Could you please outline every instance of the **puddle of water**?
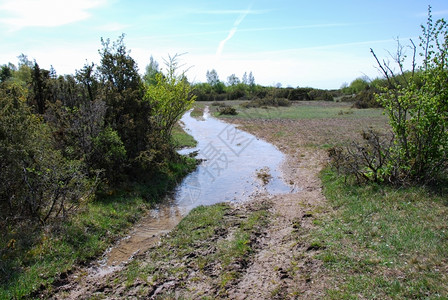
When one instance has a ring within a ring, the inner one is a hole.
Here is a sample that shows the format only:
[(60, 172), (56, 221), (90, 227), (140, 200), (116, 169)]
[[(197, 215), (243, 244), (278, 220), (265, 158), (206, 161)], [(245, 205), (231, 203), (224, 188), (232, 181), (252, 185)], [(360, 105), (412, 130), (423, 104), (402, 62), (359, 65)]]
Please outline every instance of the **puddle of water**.
[[(176, 189), (173, 196), (167, 198), (166, 202), (154, 209), (134, 227), (129, 236), (107, 251), (100, 265), (91, 269), (91, 273), (100, 276), (113, 272), (121, 264), (126, 262), (139, 252), (145, 251), (159, 242), (161, 235), (170, 231), (179, 223), (183, 216), (193, 208), (200, 205), (209, 205), (221, 202), (234, 201), (243, 201), (256, 193), (265, 192), (272, 194), (293, 192), (293, 187), (284, 183), (281, 176), (280, 167), (285, 156), (274, 146), (239, 129), (234, 125), (223, 122), (210, 116), (207, 108), (204, 117), (198, 120), (190, 116), (190, 111), (181, 118), (186, 130), (198, 141), (197, 148), (180, 150), (181, 155), (198, 151), (197, 157), (204, 160), (193, 173), (189, 174)], [(256, 175), (261, 169), (268, 170), (270, 177), (270, 181), (266, 184)]]
[[(181, 154), (187, 154), (198, 150), (198, 158), (206, 160), (199, 165), (195, 172), (191, 173), (176, 190), (176, 201), (179, 206), (186, 207), (190, 209), (200, 205), (209, 205), (221, 202), (232, 201), (243, 201), (256, 191), (265, 191), (271, 194), (286, 193), (292, 192), (293, 188), (282, 180), (280, 169), (281, 164), (284, 159), (284, 154), (271, 144), (257, 138), (250, 134), (238, 129), (235, 125), (226, 123), (210, 116), (207, 108), (202, 119), (192, 118), (188, 112), (181, 119), (188, 133), (192, 135), (198, 142), (197, 147), (180, 151)], [(266, 185), (257, 176), (257, 172), (266, 167), (272, 177)]]
[(127, 261), (140, 251), (144, 251), (155, 245), (159, 242), (161, 236), (171, 231), (180, 221), (186, 213), (186, 210), (175, 205), (172, 200), (168, 203), (159, 204), (155, 209), (151, 209), (148, 215), (146, 216), (136, 224), (128, 236), (120, 240), (119, 244), (109, 250), (102, 265), (115, 266)]

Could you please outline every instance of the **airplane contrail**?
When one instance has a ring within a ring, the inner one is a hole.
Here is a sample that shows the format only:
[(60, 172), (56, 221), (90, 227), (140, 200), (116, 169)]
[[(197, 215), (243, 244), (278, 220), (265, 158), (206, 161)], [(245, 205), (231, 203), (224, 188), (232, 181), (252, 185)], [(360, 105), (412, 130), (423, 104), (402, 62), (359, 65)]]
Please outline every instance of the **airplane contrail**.
[(251, 11), (251, 5), (247, 10), (240, 14), (233, 24), (233, 26), (229, 32), (229, 33), (225, 39), (224, 39), (220, 42), (216, 52), (216, 56), (219, 57), (221, 56), (223, 49), (226, 43), (234, 36), (237, 31), (238, 27), (245, 18)]

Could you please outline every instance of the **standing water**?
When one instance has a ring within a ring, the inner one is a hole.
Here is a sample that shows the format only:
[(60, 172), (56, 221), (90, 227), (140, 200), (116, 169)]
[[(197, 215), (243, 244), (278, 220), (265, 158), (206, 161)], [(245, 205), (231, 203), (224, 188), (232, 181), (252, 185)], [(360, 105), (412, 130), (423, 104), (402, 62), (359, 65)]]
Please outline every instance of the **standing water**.
[(274, 146), (250, 134), (238, 129), (235, 125), (226, 123), (210, 116), (207, 108), (203, 118), (198, 119), (191, 117), (189, 112), (184, 115), (181, 120), (184, 125), (184, 129), (195, 138), (198, 143), (194, 149), (185, 149), (178, 152), (182, 154), (197, 152), (197, 158), (202, 160), (195, 171), (189, 174), (177, 188), (172, 196), (165, 203), (161, 204), (136, 225), (128, 237), (122, 240), (107, 252), (103, 261), (103, 267), (96, 267), (93, 273), (107, 273), (113, 271), (113, 267), (129, 260), (135, 253), (147, 250), (157, 242), (162, 234), (168, 232), (176, 226), (183, 216), (196, 206), (203, 205), (209, 205), (221, 202), (238, 201), (243, 201), (258, 193), (266, 193), (275, 194), (292, 192), (293, 187), (284, 183), (279, 170), (285, 156)]
[(203, 118), (198, 119), (191, 117), (189, 113), (185, 114), (181, 120), (185, 126), (185, 130), (195, 138), (198, 143), (196, 148), (181, 150), (180, 154), (185, 154), (198, 151), (198, 158), (204, 160), (193, 173), (186, 177), (182, 184), (176, 189), (175, 198), (178, 206), (190, 209), (200, 205), (209, 205), (221, 202), (246, 200), (252, 194), (259, 192), (267, 192), (271, 194), (286, 193), (291, 192), (291, 186), (285, 184), (281, 177), (279, 169), (285, 155), (274, 146), (250, 134), (238, 129), (235, 125), (226, 123), (211, 116), (206, 108)]

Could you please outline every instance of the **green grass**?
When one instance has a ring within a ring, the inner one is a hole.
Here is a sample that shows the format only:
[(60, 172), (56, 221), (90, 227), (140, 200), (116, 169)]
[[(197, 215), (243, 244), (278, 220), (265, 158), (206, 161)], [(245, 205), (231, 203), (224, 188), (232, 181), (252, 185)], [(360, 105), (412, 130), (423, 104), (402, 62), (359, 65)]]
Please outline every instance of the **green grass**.
[(197, 142), (192, 136), (185, 132), (185, 130), (178, 124), (176, 124), (172, 132), (172, 140), (174, 145), (176, 149), (187, 148), (192, 148), (196, 146)]
[[(225, 293), (225, 287), (231, 282), (240, 276), (234, 265), (240, 263), (246, 265), (246, 261), (250, 259), (250, 255), (254, 253), (253, 244), (254, 237), (253, 233), (258, 231), (268, 224), (269, 217), (268, 208), (265, 204), (246, 215), (241, 215), (224, 202), (210, 206), (200, 206), (193, 209), (162, 242), (159, 246), (149, 251), (147, 257), (142, 261), (137, 260), (132, 262), (125, 275), (127, 286), (132, 287), (135, 281), (143, 281), (150, 285), (156, 285), (168, 280), (175, 279), (188, 285), (187, 280), (196, 280), (187, 276), (194, 270), (205, 275), (210, 269), (219, 270), (219, 273), (214, 275), (213, 283), (215, 287)], [(146, 289), (145, 285), (140, 289)]]
[(195, 118), (199, 118), (203, 117), (205, 106), (205, 104), (200, 102), (195, 102), (193, 109), (190, 114), (190, 116)]
[[(47, 285), (54, 281), (58, 276), (71, 268), (74, 264), (86, 261), (93, 257), (102, 253), (112, 241), (118, 237), (146, 211), (148, 204), (139, 196), (112, 196), (89, 203), (85, 210), (66, 221), (54, 232), (47, 232), (34, 228), (31, 233), (35, 234), (33, 244), (25, 246), (26, 241), (19, 242), (15, 249), (10, 249), (3, 259), (8, 260), (8, 268), (6, 281), (2, 280), (0, 287), (0, 299), (20, 298), (28, 295), (42, 285)], [(18, 241), (22, 238), (12, 233), (7, 239), (14, 239)], [(2, 245), (6, 242), (2, 237)]]
[(145, 186), (139, 185), (120, 191), (102, 195), (82, 209), (83, 210), (58, 224), (44, 228), (29, 223), (20, 228), (9, 228), (0, 237), (0, 248), (2, 257), (0, 263), (0, 299), (6, 299), (28, 297), (42, 286), (47, 289), (60, 275), (71, 269), (74, 265), (83, 263), (103, 253), (110, 244), (121, 236), (147, 211), (151, 204), (159, 200), (163, 194), (174, 186), (178, 179), (186, 174), (194, 168), (196, 162), (189, 158), (171, 165), (165, 174), (159, 174), (158, 181)]
[[(180, 259), (197, 250), (197, 244), (202, 242), (214, 236), (219, 229), (224, 227), (224, 222), (223, 218), (230, 208), (228, 204), (219, 204), (210, 206), (199, 206), (194, 209), (184, 218), (181, 221), (171, 233), (169, 237), (163, 240), (163, 244), (150, 252), (144, 264), (139, 261), (133, 261), (127, 271), (126, 276), (128, 285), (132, 284), (136, 278), (146, 278), (150, 277), (152, 281), (160, 281), (174, 274), (178, 277), (185, 276), (182, 269), (175, 269), (171, 262), (176, 259)], [(207, 259), (207, 257), (199, 257), (198, 260), (203, 259)]]
[(330, 104), (322, 105), (321, 102), (311, 103), (307, 102), (306, 105), (302, 103), (295, 103), (289, 107), (279, 107), (257, 108), (244, 108), (237, 106), (238, 115), (234, 116), (219, 116), (223, 118), (236, 118), (249, 119), (253, 118), (268, 119), (335, 119), (356, 119), (370, 117), (382, 117), (382, 109), (352, 109), (347, 105), (333, 104), (335, 105)]
[(324, 262), (330, 286), (337, 286), (326, 291), (329, 299), (382, 298), (429, 298), (448, 297), (447, 259), (448, 247), (448, 210), (446, 196), (435, 195), (420, 187), (413, 187), (397, 189), (392, 187), (371, 185), (363, 186), (355, 186), (344, 184), (344, 179), (337, 175), (332, 170), (326, 169), (322, 173), (325, 194), (334, 210), (332, 214), (325, 216), (313, 235), (314, 240), (319, 241), (324, 248), (318, 258)]

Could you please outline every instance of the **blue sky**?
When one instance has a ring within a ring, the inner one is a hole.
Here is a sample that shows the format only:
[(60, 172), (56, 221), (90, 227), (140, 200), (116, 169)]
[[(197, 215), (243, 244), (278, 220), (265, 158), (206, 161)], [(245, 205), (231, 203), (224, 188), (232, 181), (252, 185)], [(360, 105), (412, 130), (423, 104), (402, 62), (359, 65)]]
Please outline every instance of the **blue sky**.
[(379, 57), (388, 57), (387, 50), (394, 52), (397, 36), (404, 44), (412, 37), (417, 43), (421, 25), (426, 21), (427, 6), (432, 5), (434, 19), (443, 18), (448, 19), (448, 0), (419, 1), (413, 0), (342, 1), (256, 0), (197, 1), (83, 0), (70, 1), (60, 0), (0, 0), (0, 64), (11, 62), (16, 64), (18, 55), (23, 53), (36, 60), (42, 68), (49, 68), (52, 64), (59, 74), (70, 74), (83, 66), (86, 61), (99, 62), (100, 37), (114, 40), (122, 33), (126, 34), (125, 42), (142, 73), (151, 55), (163, 66), (162, 62), (169, 54), (184, 53), (181, 62), (190, 67), (187, 75), (192, 82), (204, 82), (207, 70), (216, 69), (221, 80), (226, 81), (228, 76), (234, 73), (241, 78), (244, 72), (252, 71), (256, 82), (263, 85), (273, 85), (279, 82), (284, 86), (309, 86), (319, 88), (338, 88), (345, 82), (349, 83), (356, 78), (365, 75), (373, 78), (379, 75), (369, 49), (373, 48)]

